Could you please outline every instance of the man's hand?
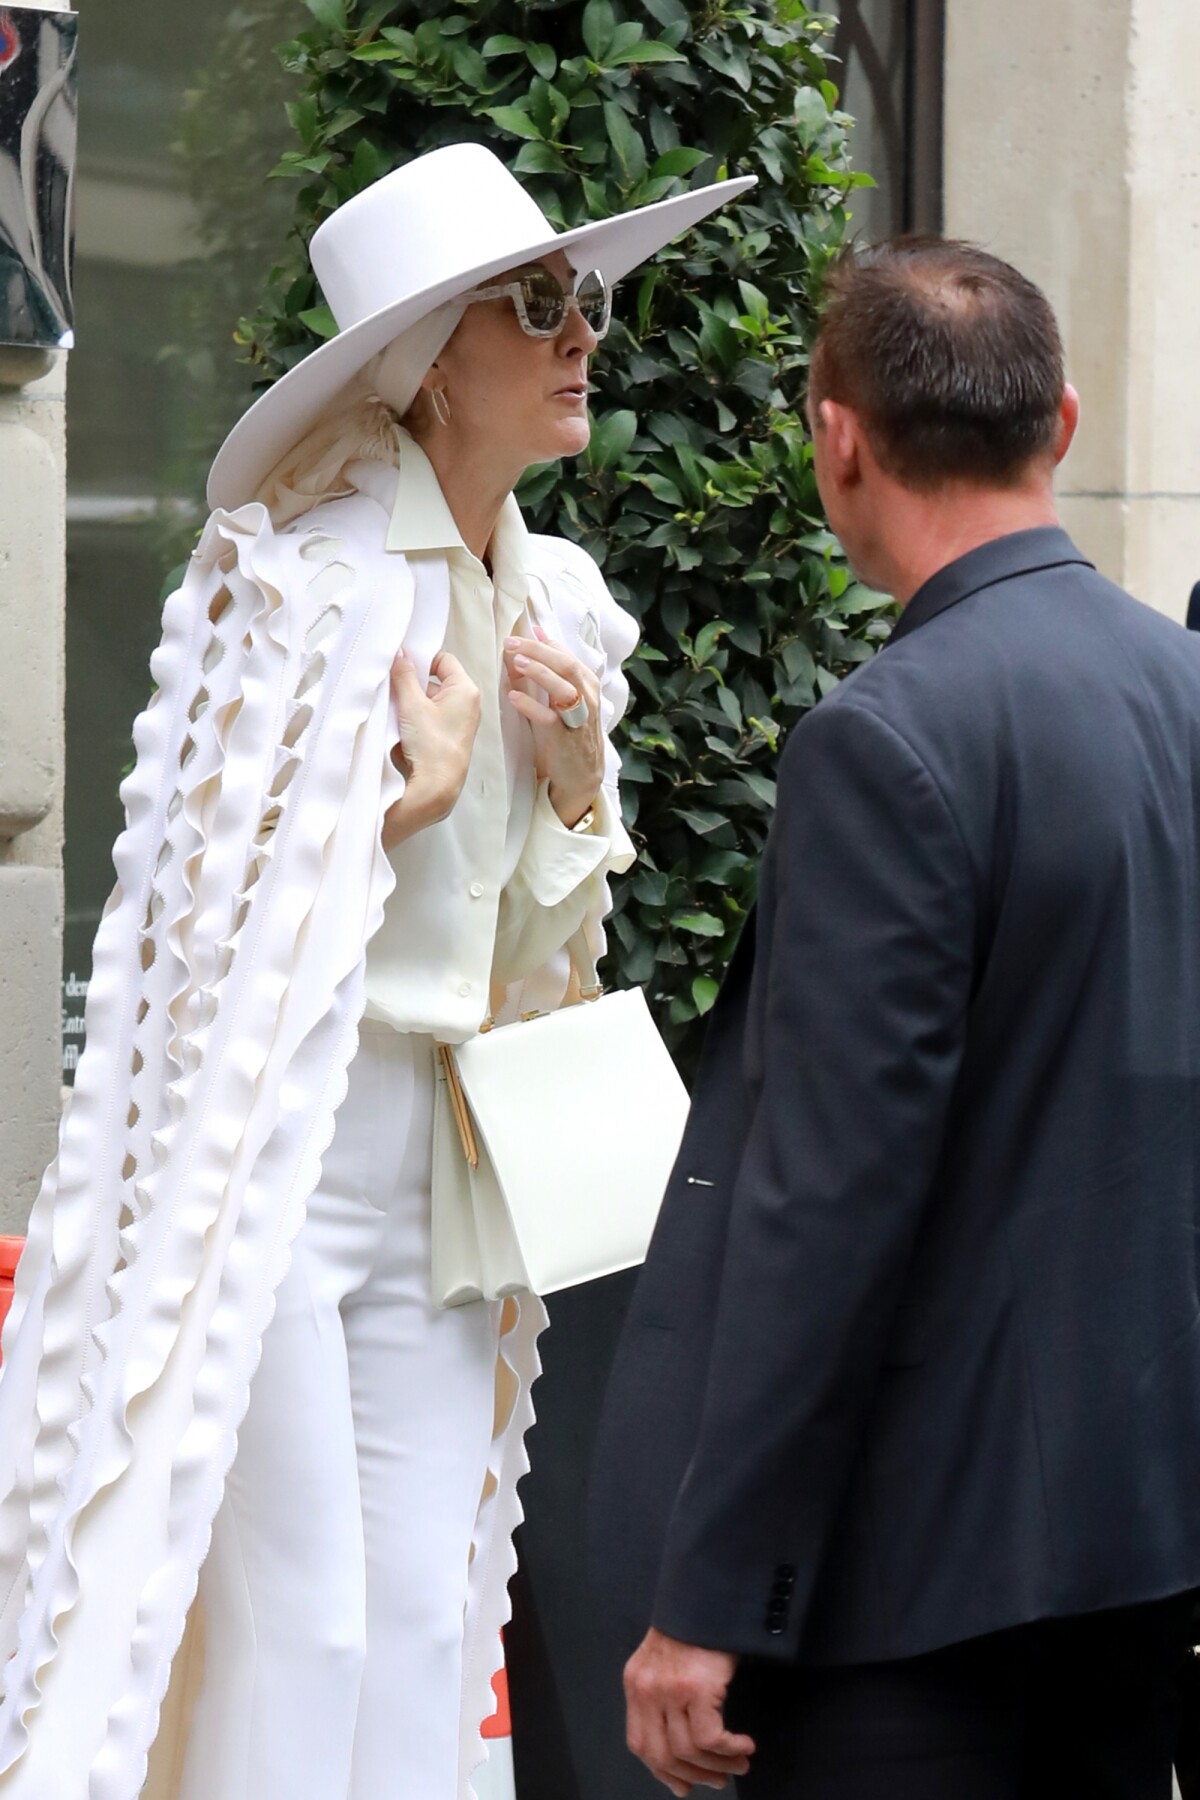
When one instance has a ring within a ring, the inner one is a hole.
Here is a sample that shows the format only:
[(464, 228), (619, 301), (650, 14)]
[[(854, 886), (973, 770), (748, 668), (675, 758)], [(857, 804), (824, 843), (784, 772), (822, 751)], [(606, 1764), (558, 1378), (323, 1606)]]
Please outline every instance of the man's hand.
[(746, 1774), (755, 1745), (751, 1738), (730, 1733), (724, 1726), (723, 1705), (738, 1659), (726, 1653), (682, 1644), (653, 1629), (625, 1668), (624, 1682), (627, 1704), (627, 1741), (630, 1749), (679, 1800), (695, 1786), (724, 1790), (730, 1777)]

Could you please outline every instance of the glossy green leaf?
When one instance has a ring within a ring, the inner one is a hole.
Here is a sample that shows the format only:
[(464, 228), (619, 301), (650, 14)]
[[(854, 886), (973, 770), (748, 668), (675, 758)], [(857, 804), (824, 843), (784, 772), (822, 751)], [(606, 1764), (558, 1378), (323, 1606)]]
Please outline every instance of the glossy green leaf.
[(612, 468), (628, 451), (637, 432), (637, 414), (628, 409), (615, 411), (593, 424), (587, 455), (591, 466), (599, 472)]
[(562, 156), (550, 144), (539, 142), (528, 142), (522, 146), (512, 166), (516, 173), (560, 174), (565, 168)]
[(792, 680), (805, 679), (811, 682), (815, 680), (816, 666), (811, 650), (807, 644), (799, 639), (794, 639), (783, 646), (781, 654), (781, 660), (788, 678)]
[(717, 999), (720, 987), (719, 981), (710, 976), (698, 976), (693, 979), (691, 990), (692, 998), (698, 1015), (703, 1016), (709, 1012)]
[(394, 0), (375, 0), (375, 4), (368, 7), (362, 17), (355, 19), (355, 28), (360, 40), (376, 32), (386, 21), (394, 9)]
[(648, 167), (647, 155), (643, 141), (628, 115), (618, 103), (611, 101), (604, 104), (604, 116), (609, 139), (617, 158), (623, 180), (627, 186), (645, 175)]
[(723, 827), (726, 821), (724, 815), (711, 810), (692, 807), (678, 807), (678, 817), (689, 825), (691, 829), (701, 836), (705, 836)]
[(861, 612), (876, 611), (892, 607), (895, 603), (892, 597), (859, 583), (854, 583), (845, 589), (838, 601), (838, 612), (844, 616), (852, 616)]
[(675, 929), (703, 937), (723, 937), (725, 928), (722, 922), (710, 912), (676, 914), (671, 923)]
[(406, 59), (406, 53), (390, 43), (376, 41), (357, 47), (352, 53), (354, 60), (365, 63), (402, 61)]
[(344, 33), (348, 27), (347, 0), (303, 0), (304, 4), (319, 24), (334, 33)]
[(770, 807), (774, 807), (776, 799), (776, 782), (762, 773), (753, 769), (745, 769), (740, 778), (756, 797)]
[(323, 135), (328, 144), (348, 131), (353, 131), (363, 124), (364, 114), (358, 107), (341, 107), (324, 124)]
[(677, 485), (665, 476), (652, 472), (638, 474), (635, 478), (642, 485), (656, 498), (673, 507), (680, 508), (683, 504), (683, 497)]
[(328, 339), (337, 335), (338, 327), (330, 308), (323, 304), (315, 308), (304, 310), (298, 314), (300, 321), (319, 338)]
[(609, 0), (589, 0), (582, 14), (581, 29), (583, 40), (592, 59), (598, 63), (603, 63), (615, 34), (616, 26), (613, 8)]
[(452, 49), (451, 56), (455, 74), (464, 85), (472, 90), (478, 90), (488, 82), (488, 72), (486, 63), (481, 54), (465, 43), (455, 43)]
[(487, 109), (487, 114), (502, 131), (524, 139), (538, 139), (544, 136), (529, 114), (513, 106), (504, 105)]
[(416, 28), (414, 35), (417, 49), (427, 61), (441, 60), (445, 52), (447, 43), (447, 35), (443, 21), (437, 18), (426, 18)]
[(621, 60), (625, 53), (644, 41), (644, 27), (637, 21), (617, 23), (604, 59), (609, 66), (614, 66)]
[(289, 121), (306, 146), (310, 146), (317, 134), (320, 115), (317, 103), (314, 97), (306, 95), (300, 99), (287, 105), (286, 111)]
[(645, 40), (609, 55), (608, 61), (611, 66), (634, 64), (642, 65), (667, 62), (686, 63), (687, 59), (682, 53), (661, 41), (653, 40)]
[(652, 177), (675, 176), (686, 176), (708, 159), (706, 151), (681, 146), (669, 150), (660, 155), (651, 166), (650, 173)]
[(739, 700), (734, 690), (727, 685), (723, 685), (718, 689), (717, 698), (719, 706), (735, 729), (741, 731), (743, 724), (743, 717)]
[(731, 628), (725, 621), (717, 620), (704, 625), (698, 633), (695, 640), (695, 657), (700, 664), (706, 662), (722, 636), (726, 635)]
[(691, 15), (683, 0), (641, 0), (645, 8), (661, 27), (677, 26), (687, 31), (691, 26)]
[(793, 122), (802, 146), (806, 148), (819, 141), (829, 121), (829, 109), (819, 88), (805, 88), (797, 92), (793, 115)]
[(355, 149), (352, 165), (352, 172), (355, 185), (359, 188), (368, 186), (389, 172), (393, 165), (391, 156), (367, 138), (360, 138)]
[(757, 321), (764, 322), (768, 320), (770, 313), (770, 303), (767, 297), (761, 290), (745, 279), (739, 279), (738, 288), (740, 296), (748, 314)]
[(547, 80), (552, 80), (558, 68), (558, 57), (552, 45), (545, 43), (535, 43), (524, 46), (529, 61), (537, 74)]

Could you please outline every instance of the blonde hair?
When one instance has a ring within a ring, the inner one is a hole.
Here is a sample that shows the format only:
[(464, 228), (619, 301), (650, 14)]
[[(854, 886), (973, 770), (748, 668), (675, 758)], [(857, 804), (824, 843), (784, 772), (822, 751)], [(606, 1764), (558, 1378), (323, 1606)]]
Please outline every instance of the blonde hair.
[(267, 509), (276, 528), (282, 528), (326, 500), (345, 496), (355, 490), (346, 471), (357, 460), (399, 465), (399, 428), (408, 419), (425, 375), (457, 327), (466, 309), (457, 299), (438, 307), (396, 338), (368, 362), (302, 438), (273, 466), (253, 497)]
[(266, 507), (276, 528), (282, 528), (326, 500), (343, 497), (355, 490), (346, 473), (352, 462), (362, 460), (399, 465), (398, 430), (402, 421), (391, 407), (376, 394), (360, 392), (324, 414), (317, 424), (276, 464), (253, 497)]

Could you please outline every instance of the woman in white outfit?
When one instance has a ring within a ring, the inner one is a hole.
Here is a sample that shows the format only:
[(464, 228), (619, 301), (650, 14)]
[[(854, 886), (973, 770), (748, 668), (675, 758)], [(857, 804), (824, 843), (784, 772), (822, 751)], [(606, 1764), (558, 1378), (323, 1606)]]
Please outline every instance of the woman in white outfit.
[[(439, 1311), (430, 1298), (430, 1195), (434, 1041), (455, 1042), (479, 1027), (491, 1002), (555, 957), (589, 912), (597, 922), (606, 906), (605, 876), (632, 861), (604, 739), (626, 702), (620, 667), (636, 636), (587, 557), (569, 544), (531, 543), (510, 492), (527, 466), (579, 453), (588, 442), (588, 362), (608, 321), (604, 284), (563, 308), (579, 277), (566, 252), (500, 275), (523, 289), (453, 306), (460, 319), (408, 404), (413, 367), (402, 346), (384, 352), (367, 379), (405, 427), (367, 429), (388, 460), (351, 460), (345, 478), (377, 505), (371, 521), (393, 552), (446, 559), (451, 597), (446, 622), (415, 613), (393, 677), (407, 787), (383, 824), (398, 883), (367, 959), (367, 1015), (334, 1139), (278, 1298), (201, 1585), (207, 1629), (223, 1645), (198, 1700), (183, 1788), (184, 1800), (241, 1799), (449, 1800), (458, 1793), (462, 1662), (469, 1570), (492, 1441), (501, 1304), (484, 1302)], [(296, 452), (260, 497), (285, 514), (296, 479)], [(500, 1531), (514, 1524), (510, 1493)], [(530, 336), (521, 308), (544, 329)]]
[[(628, 696), (620, 669), (637, 636), (585, 551), (526, 531), (511, 491), (526, 467), (577, 454), (588, 444), (588, 363), (608, 325), (610, 283), (747, 183), (727, 183), (559, 236), (495, 157), (466, 145), (424, 156), (340, 208), (313, 239), (314, 268), (343, 331), (265, 395), (237, 426), (212, 469), (215, 547), (198, 551), (217, 636), (246, 570), (247, 618), (318, 606), (269, 794), (283, 794), (308, 732), (322, 630), (347, 635), (346, 593), (405, 591), (405, 613), (390, 680), (395, 711), (381, 835), (395, 881), (359, 974), (330, 989), (327, 1017), (362, 1021), (332, 1133), (284, 1267), (239, 1431), (235, 1382), (201, 1399), (223, 1326), (249, 1373), (259, 1346), (250, 1302), (213, 1308), (192, 1402), (176, 1398), (179, 1527), (169, 1542), (198, 1546), (199, 1604), (174, 1671), (144, 1793), (174, 1800), (460, 1800), (479, 1761), (499, 1642), (542, 1305), (533, 1297), (439, 1309), (430, 1290), (430, 1209), (435, 1046), (570, 997), (566, 945), (582, 926), (598, 955), (610, 875), (633, 861), (621, 819), (611, 732)], [(74, 1607), (73, 1637), (50, 1631), (36, 1648), (40, 1550), (0, 1739), (0, 1800), (134, 1800), (152, 1722), (183, 1618), (176, 1600), (158, 1602), (153, 1553), (141, 1575), (129, 1673), (119, 1675), (127, 1630), (97, 1621), (106, 1578), (110, 1621), (126, 1589), (105, 1573), (137, 1530), (106, 1525), (99, 1474), (80, 1487), (61, 1562), (40, 1561), (50, 1626)], [(236, 733), (258, 689), (246, 676), (219, 710), (226, 772), (174, 808), (209, 831), (166, 945), (195, 974), (198, 1080), (216, 1003), (204, 1010), (202, 879), (219, 859), (218, 789), (236, 782)], [(237, 1447), (205, 1557), (202, 1533), (221, 1487), (188, 1498), (185, 1421), (210, 1409)], [(152, 1451), (138, 1449), (137, 1384), (125, 1396), (106, 1505), (115, 1520), (127, 1485), (133, 1521), (153, 1513)], [(203, 657), (206, 686), (176, 764), (192, 761), (240, 626)], [(320, 1023), (295, 1052), (277, 1107), (319, 1117), (319, 1081), (305, 1098), (304, 1045), (319, 1041)], [(363, 912), (349, 884), (327, 915), (361, 958)], [(77, 1775), (44, 1748), (57, 1720), (80, 1744)], [(246, 1143), (266, 1102), (264, 1074), (228, 1141)], [(187, 1070), (186, 983), (166, 989)], [(257, 881), (280, 814), (259, 823)], [(126, 1248), (116, 1290), (148, 1266)], [(150, 900), (140, 936), (150, 943), (164, 902)], [(581, 1155), (594, 1123), (581, 1096)], [(107, 1656), (117, 1671), (107, 1698), (100, 1672)], [(146, 1332), (158, 1316), (149, 1272)], [(297, 958), (317, 928), (297, 928)], [(155, 1664), (138, 1637), (163, 1644)]]

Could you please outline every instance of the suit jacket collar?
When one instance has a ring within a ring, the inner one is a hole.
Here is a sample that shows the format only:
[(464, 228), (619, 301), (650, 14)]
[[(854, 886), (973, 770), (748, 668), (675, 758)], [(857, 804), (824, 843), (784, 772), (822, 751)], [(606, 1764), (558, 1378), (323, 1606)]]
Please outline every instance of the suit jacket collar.
[(1094, 566), (1076, 547), (1066, 532), (1058, 526), (1042, 526), (1013, 533), (986, 543), (951, 562), (931, 576), (912, 597), (893, 630), (888, 643), (895, 642), (965, 598), (1011, 578), (1067, 564)]

